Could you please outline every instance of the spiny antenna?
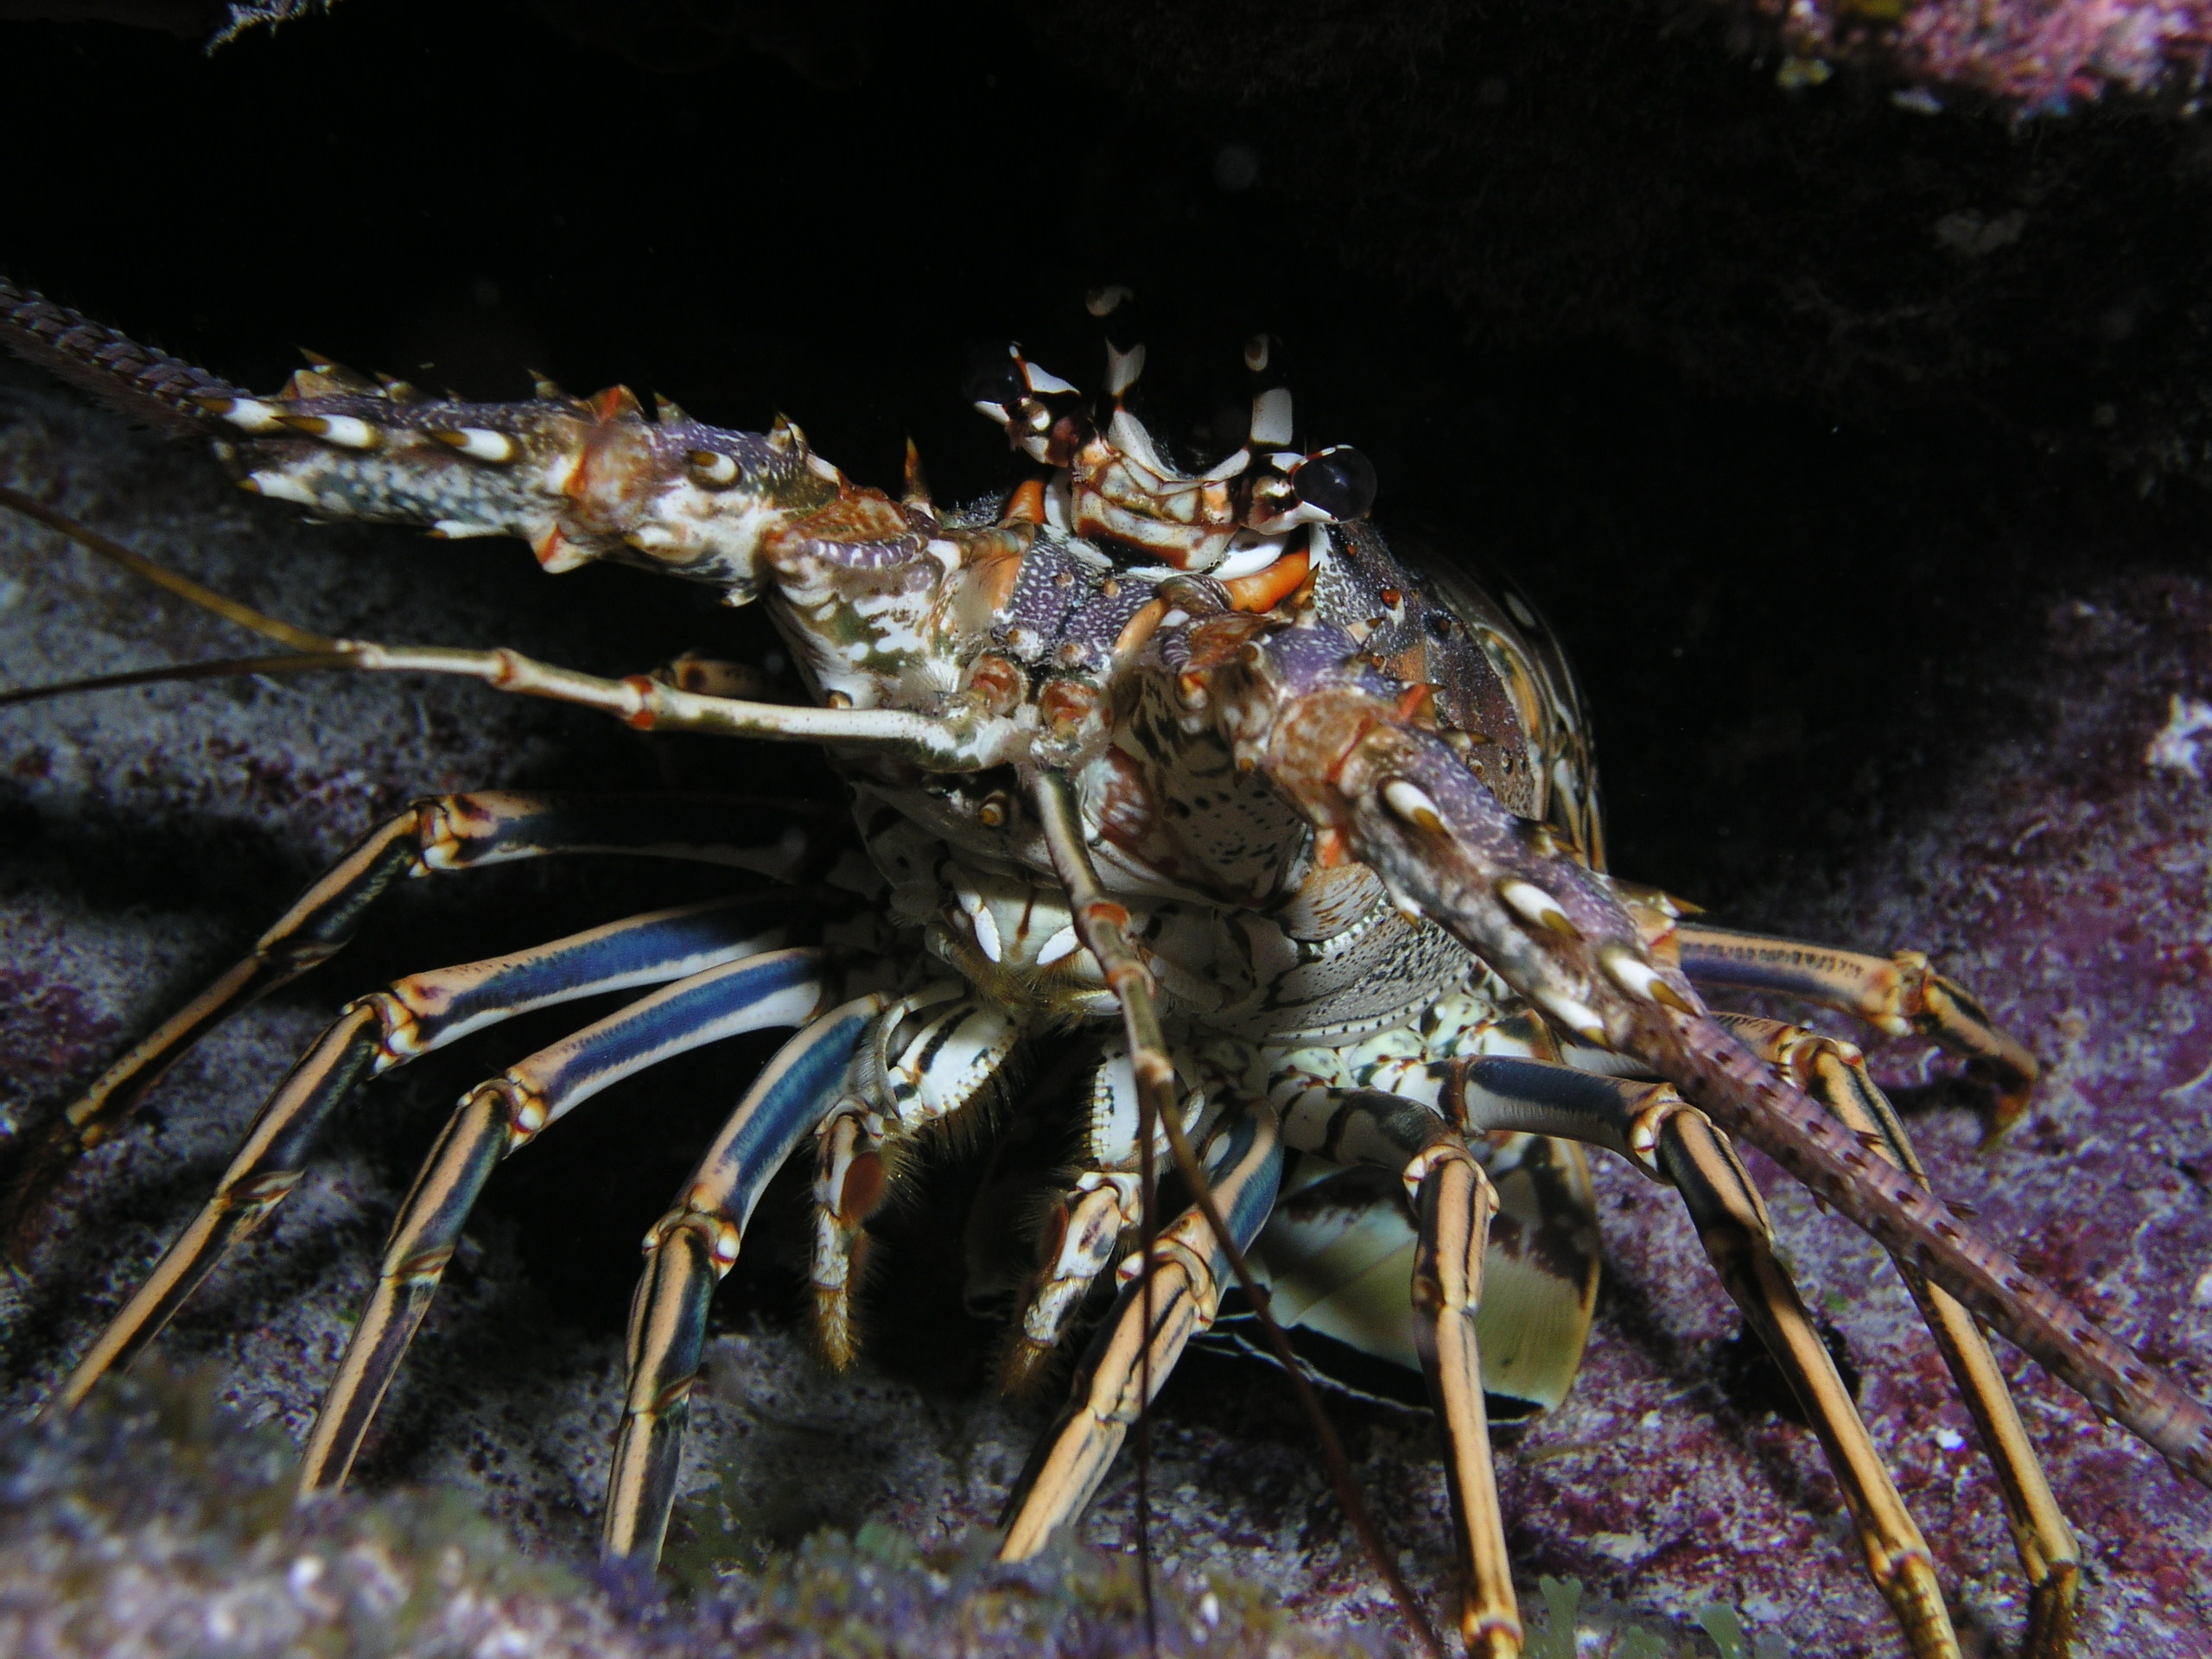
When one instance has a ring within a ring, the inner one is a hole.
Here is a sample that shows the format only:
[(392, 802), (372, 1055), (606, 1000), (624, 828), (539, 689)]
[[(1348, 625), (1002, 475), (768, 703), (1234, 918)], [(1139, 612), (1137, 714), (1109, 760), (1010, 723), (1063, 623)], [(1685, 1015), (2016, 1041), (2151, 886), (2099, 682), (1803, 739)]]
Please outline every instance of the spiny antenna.
[(140, 685), (219, 677), (359, 668), (367, 665), (357, 651), (342, 647), (326, 652), (224, 659), (168, 665), (0, 692), (0, 707), (16, 706), (75, 694)]
[[(344, 642), (297, 626), (219, 593), (188, 577), (161, 566), (41, 501), (12, 488), (0, 485), (0, 505), (44, 524), (71, 540), (196, 607), (301, 652), (326, 654), (339, 651)], [(78, 687), (90, 690), (94, 682), (80, 682)], [(10, 694), (9, 700), (22, 700), (21, 694)], [(246, 669), (226, 671), (253, 672), (261, 671)]]
[(205, 436), (209, 424), (197, 401), (201, 397), (245, 395), (226, 380), (171, 354), (143, 344), (0, 276), (0, 343), (134, 419), (157, 424), (176, 436)]

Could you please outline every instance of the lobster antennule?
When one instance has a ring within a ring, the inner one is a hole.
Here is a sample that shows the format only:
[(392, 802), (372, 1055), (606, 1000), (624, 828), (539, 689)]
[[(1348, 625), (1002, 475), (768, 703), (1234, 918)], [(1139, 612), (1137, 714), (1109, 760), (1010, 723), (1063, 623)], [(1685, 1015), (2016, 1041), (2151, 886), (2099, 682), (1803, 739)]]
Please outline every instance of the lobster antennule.
[[(1888, 1248), (1899, 1252), (2072, 1388), (2164, 1455), (2176, 1471), (2212, 1486), (2212, 1412), (2107, 1332), (1900, 1169), (1870, 1153), (1813, 1101), (1771, 1071), (1714, 1020), (1678, 968), (1654, 955), (1611, 891), (1544, 828), (1507, 811), (1437, 734), (1399, 722), (1378, 676), (1372, 685), (1338, 667), (1316, 674), (1319, 647), (1287, 652), (1289, 685), (1265, 648), (1244, 671), (1279, 676), (1260, 698), (1236, 698), (1238, 744), (1319, 823), (1342, 835), (1356, 856), (1378, 872), (1402, 907), (1428, 914), (1553, 1020), (1589, 1044), (1632, 1056), (1674, 1084), (1724, 1130), (1758, 1147)], [(1293, 643), (1302, 630), (1276, 635), (1270, 646)]]

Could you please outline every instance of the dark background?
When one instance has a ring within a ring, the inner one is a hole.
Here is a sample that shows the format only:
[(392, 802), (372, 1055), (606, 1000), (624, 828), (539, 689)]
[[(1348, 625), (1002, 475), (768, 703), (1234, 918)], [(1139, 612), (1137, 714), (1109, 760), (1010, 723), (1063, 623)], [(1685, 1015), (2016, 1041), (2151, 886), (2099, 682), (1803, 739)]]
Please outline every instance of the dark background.
[[(1471, 21), (1421, 4), (1346, 10), (1089, 8), (654, 6), (353, 0), (327, 17), (251, 34), (210, 57), (193, 41), (109, 25), (0, 25), (0, 260), (15, 277), (262, 388), (289, 371), (295, 343), (480, 395), (522, 394), (525, 363), (582, 390), (623, 379), (724, 424), (758, 425), (782, 409), (856, 477), (888, 483), (912, 433), (943, 495), (975, 493), (1003, 476), (999, 444), (956, 391), (964, 347), (1011, 335), (1078, 380), (1097, 373), (1077, 300), (1095, 283), (1129, 282), (1149, 307), (1153, 409), (1183, 437), (1208, 422), (1254, 328), (1283, 337), (1310, 435), (1365, 448), (1382, 471), (1380, 518), (1507, 563), (1536, 591), (1574, 649), (1597, 709), (1618, 868), (1711, 900), (1802, 877), (1890, 831), (1960, 752), (2005, 722), (1976, 665), (2031, 651), (2044, 600), (2080, 569), (2165, 560), (2202, 512), (2187, 442), (2152, 420), (2195, 338), (2203, 158), (2192, 125), (2124, 107), (2015, 127), (2000, 111), (1903, 113), (1869, 78), (1791, 95), (1720, 10), (1560, 16), (1552, 39), (1511, 7)], [(2007, 213), (2026, 219), (2016, 248), (1961, 255), (1934, 227)], [(696, 613), (645, 583), (597, 589), (691, 631)]]

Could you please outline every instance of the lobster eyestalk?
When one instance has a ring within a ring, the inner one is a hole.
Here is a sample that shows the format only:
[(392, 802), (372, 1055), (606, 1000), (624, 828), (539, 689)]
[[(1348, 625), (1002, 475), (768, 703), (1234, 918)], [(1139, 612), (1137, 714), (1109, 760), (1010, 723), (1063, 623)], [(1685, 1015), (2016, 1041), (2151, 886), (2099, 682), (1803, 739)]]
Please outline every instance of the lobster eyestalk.
[[(2159, 1452), (2175, 1471), (2212, 1487), (2212, 1412), (2097, 1325), (1902, 1170), (1869, 1151), (1812, 1099), (1770, 1071), (1714, 1020), (1679, 968), (1655, 955), (1616, 896), (1548, 828), (1510, 813), (1436, 733), (1403, 722), (1381, 678), (1345, 666), (1351, 654), (1320, 652), (1311, 630), (1288, 630), (1243, 653), (1232, 671), (1244, 683), (1215, 702), (1242, 755), (1269, 775), (1317, 827), (1325, 849), (1372, 867), (1403, 911), (1427, 915), (1463, 943), (1533, 1005), (1586, 1043), (1630, 1057), (1675, 1086), (1722, 1129), (1764, 1152), (1819, 1197), (1908, 1260), (2090, 1402)], [(1279, 658), (1270, 647), (1309, 635)]]

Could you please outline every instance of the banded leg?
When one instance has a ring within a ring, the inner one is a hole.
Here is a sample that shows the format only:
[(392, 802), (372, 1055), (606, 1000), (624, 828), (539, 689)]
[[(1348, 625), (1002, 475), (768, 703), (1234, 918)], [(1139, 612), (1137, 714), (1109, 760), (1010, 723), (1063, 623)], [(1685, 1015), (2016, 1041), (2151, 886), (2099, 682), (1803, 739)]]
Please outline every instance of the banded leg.
[(1418, 1228), (1411, 1281), (1415, 1346), (1442, 1434), (1448, 1489), (1463, 1571), (1460, 1628), (1467, 1652), (1482, 1659), (1518, 1659), (1523, 1638), (1492, 1461), (1477, 1319), (1491, 1223), (1498, 1208), (1497, 1195), (1463, 1138), (1433, 1109), (1419, 1103), (1382, 1093), (1308, 1089), (1284, 1115), (1286, 1142), (1340, 1163), (1364, 1163), (1398, 1171), (1415, 1209)]
[(78, 1363), (54, 1398), (60, 1408), (73, 1408), (108, 1370), (125, 1366), (168, 1323), (232, 1246), (255, 1230), (295, 1188), (324, 1121), (359, 1084), (502, 1019), (584, 996), (686, 977), (722, 963), (758, 954), (783, 943), (780, 918), (798, 900), (786, 890), (641, 915), (524, 951), (409, 976), (349, 1005), (284, 1079), (257, 1115), (214, 1193)]
[(395, 1221), (373, 1291), (351, 1338), (304, 1450), (299, 1483), (303, 1494), (341, 1486), (386, 1391), (434, 1295), (474, 1203), (495, 1165), (587, 1098), (626, 1076), (711, 1041), (747, 1031), (804, 1023), (823, 1000), (833, 977), (823, 951), (798, 948), (749, 957), (676, 982), (531, 1057), (467, 1095), (432, 1150)]
[(1725, 1136), (1669, 1085), (1611, 1077), (1536, 1061), (1484, 1057), (1454, 1068), (1450, 1104), (1473, 1128), (1510, 1128), (1573, 1135), (1624, 1154), (1643, 1171), (1677, 1188), (1722, 1282), (1779, 1364), (1810, 1420), (1851, 1512), (1875, 1584), (1891, 1605), (1916, 1659), (1958, 1659), (1959, 1651), (1926, 1542), (1872, 1445), (1854, 1404), (1772, 1243), (1770, 1223), (1758, 1194)]
[(1085, 822), (1073, 781), (1064, 772), (1046, 772), (1034, 779), (1033, 798), (1052, 868), (1067, 893), (1078, 938), (1099, 963), (1120, 1008), (1141, 1122), (1136, 1139), (1144, 1184), (1149, 1187), (1154, 1134), (1164, 1132), (1176, 1165), (1239, 1287), (1250, 1301), (1274, 1353), (1313, 1432), (1338, 1499), (1370, 1560), (1424, 1651), (1441, 1659), (1442, 1645), (1396, 1564), (1375, 1532), (1342, 1446), (1280, 1326), (1270, 1315), (1230, 1222), (1215, 1197), (1176, 1109), (1173, 1066), (1164, 1042), (1150, 976), (1128, 939), (1128, 911), (1103, 893), (1090, 854)]
[(1683, 971), (1694, 983), (1780, 993), (1852, 1014), (1890, 1035), (1920, 1035), (1969, 1060), (1974, 1070), (1990, 1078), (2000, 1093), (1990, 1134), (2000, 1134), (2024, 1112), (2040, 1067), (2031, 1053), (1999, 1027), (1970, 992), (1934, 969), (1926, 954), (1908, 950), (1885, 958), (1686, 923), (1675, 930)]
[(875, 1023), (865, 1087), (823, 1121), (817, 1132), (814, 1249), (810, 1276), (816, 1303), (817, 1339), (825, 1360), (840, 1370), (852, 1363), (859, 1351), (853, 1300), (868, 1221), (899, 1176), (901, 1164), (914, 1136), (969, 1103), (989, 1084), (1015, 1046), (1020, 1030), (1001, 1010), (952, 986), (903, 999), (893, 1014)]
[[(1988, 1456), (2031, 1598), (2022, 1659), (2056, 1659), (2069, 1651), (2081, 1585), (2078, 1545), (2030, 1443), (2004, 1377), (1970, 1313), (1942, 1287), (1930, 1284), (1910, 1260), (1894, 1250), (1891, 1254), (1948, 1366)], [(1758, 1053), (1789, 1073), (1807, 1093), (1824, 1104), (1871, 1149), (1901, 1166), (1924, 1187), (1928, 1178), (1892, 1106), (1866, 1071), (1863, 1057), (1853, 1046), (1793, 1026), (1740, 1015), (1721, 1015), (1722, 1021)]]
[[(1057, 1202), (1039, 1239), (1038, 1268), (1001, 1369), (1001, 1385), (1007, 1393), (1020, 1392), (1035, 1385), (1094, 1284), (1143, 1220), (1145, 1185), (1141, 1143), (1146, 1115), (1135, 1071), (1125, 1045), (1109, 1044), (1109, 1053), (1092, 1072), (1084, 1138), (1083, 1170)], [(1204, 1096), (1194, 1094), (1178, 1109), (1185, 1135), (1195, 1127)], [(1171, 1086), (1164, 1094), (1171, 1101), (1177, 1091)]]
[(1809, 1416), (1854, 1517), (1871, 1575), (1898, 1620), (1913, 1653), (1921, 1659), (1957, 1659), (1960, 1651), (1925, 1540), (1902, 1501), (1787, 1271), (1773, 1252), (1770, 1225), (1762, 1201), (1726, 1139), (1700, 1114), (1686, 1105), (1664, 1118), (1659, 1138), (1660, 1164), (1683, 1198), (1707, 1251), (1726, 1287), (1776, 1358)]
[[(1195, 1204), (1154, 1237), (1149, 1251), (1130, 1255), (1119, 1269), (1125, 1287), (1082, 1365), (1067, 1408), (1038, 1446), (1008, 1501), (1000, 1559), (1018, 1561), (1033, 1556), (1088, 1504), (1133, 1424), (1163, 1384), (1191, 1338), (1211, 1324), (1228, 1271), (1228, 1249)], [(1264, 1223), (1279, 1183), (1281, 1149), (1273, 1107), (1256, 1100), (1232, 1109), (1205, 1148), (1208, 1185), (1238, 1249), (1247, 1245)]]
[(1192, 682), (1239, 752), (1277, 782), (1332, 847), (1374, 868), (1400, 908), (1432, 917), (1560, 1029), (1643, 1071), (1666, 1077), (1726, 1131), (1758, 1148), (1880, 1242), (1910, 1251), (1929, 1277), (2194, 1479), (2212, 1486), (2212, 1412), (2171, 1376), (2152, 1367), (1895, 1165), (1866, 1149), (1822, 1107), (1758, 1058), (1715, 1021), (1680, 968), (1661, 955), (1615, 891), (1580, 864), (1554, 832), (1510, 813), (1439, 735), (1408, 722), (1364, 680), (1363, 659), (1324, 630), (1281, 629), (1243, 642)]
[(1477, 1659), (1519, 1659), (1522, 1636), (1491, 1457), (1476, 1321), (1491, 1222), (1497, 1209), (1497, 1196), (1465, 1144), (1453, 1135), (1433, 1145), (1405, 1177), (1417, 1195), (1421, 1240), (1412, 1285), (1417, 1344), (1446, 1444), (1447, 1485), (1466, 1577), (1462, 1596), (1461, 1631), (1467, 1652)]
[(1056, 1203), (1039, 1239), (1036, 1279), (1001, 1367), (1000, 1385), (1004, 1393), (1018, 1394), (1035, 1386), (1072, 1319), (1121, 1242), (1141, 1224), (1142, 1215), (1141, 1178), (1128, 1170), (1086, 1169)]
[(632, 1300), (627, 1339), (625, 1407), (613, 1454), (601, 1548), (606, 1559), (657, 1561), (672, 1506), (683, 1436), (714, 1287), (736, 1261), (744, 1229), (767, 1180), (855, 1084), (855, 1063), (885, 1008), (885, 997), (871, 993), (816, 1018), (776, 1054), (745, 1095), (671, 1211), (657, 1223), (645, 1239), (645, 1265)]
[(200, 1039), (238, 1010), (328, 959), (350, 942), (368, 910), (397, 879), (557, 853), (626, 852), (724, 864), (775, 877), (790, 875), (805, 855), (809, 841), (802, 831), (778, 825), (772, 836), (747, 836), (741, 828), (760, 804), (738, 797), (570, 797), (488, 791), (420, 799), (365, 833), (307, 888), (244, 957), (111, 1065), (28, 1149), (0, 1214), (0, 1246), (20, 1262), (39, 1200), (67, 1163), (116, 1132), (160, 1077)]

